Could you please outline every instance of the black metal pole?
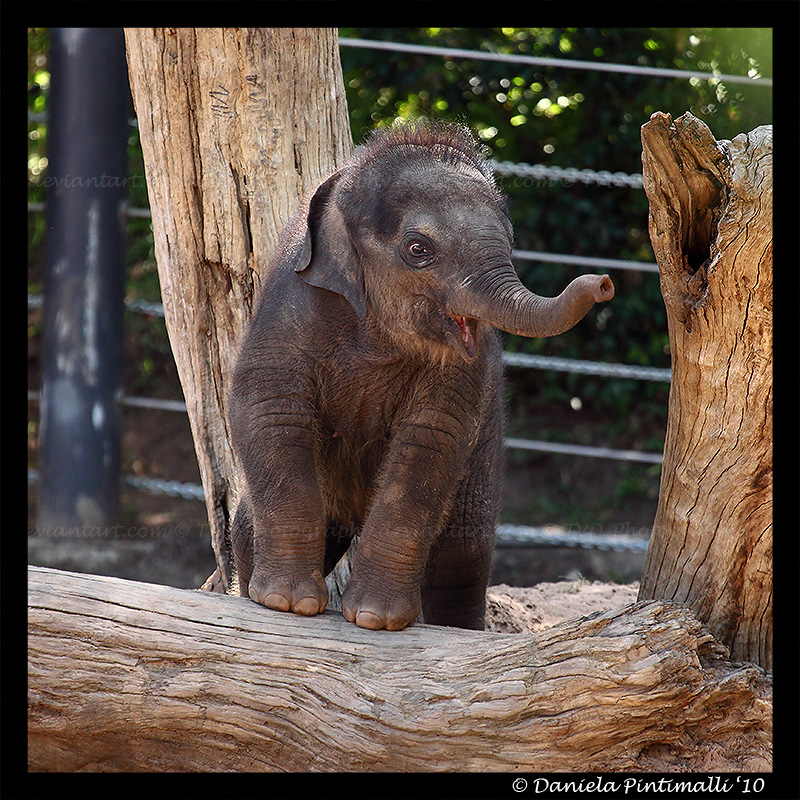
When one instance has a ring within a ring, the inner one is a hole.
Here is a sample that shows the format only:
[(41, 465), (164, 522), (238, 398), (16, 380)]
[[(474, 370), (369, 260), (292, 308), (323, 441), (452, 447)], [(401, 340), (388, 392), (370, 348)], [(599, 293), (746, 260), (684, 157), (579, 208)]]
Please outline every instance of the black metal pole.
[(120, 442), (118, 399), (121, 391), (124, 259), (124, 228), (123, 207), (126, 197), (128, 86), (122, 29), (53, 28), (51, 33), (47, 187), (48, 251), (44, 293), (43, 361), (39, 453), (38, 526), (42, 532), (58, 529), (57, 536), (86, 530), (87, 526), (104, 526), (118, 522)]

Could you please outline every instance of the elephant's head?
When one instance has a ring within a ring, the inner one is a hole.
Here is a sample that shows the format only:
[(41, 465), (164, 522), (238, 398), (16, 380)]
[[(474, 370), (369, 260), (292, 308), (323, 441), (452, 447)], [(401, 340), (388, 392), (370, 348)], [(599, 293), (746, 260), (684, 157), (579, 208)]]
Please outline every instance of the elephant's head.
[(343, 294), (357, 315), (383, 327), (398, 344), (418, 346), (434, 344), (450, 347), (469, 360), (477, 353), (486, 324), (522, 336), (542, 337), (560, 334), (580, 321), (594, 303), (610, 300), (615, 292), (609, 276), (585, 275), (573, 280), (557, 298), (543, 298), (524, 288), (510, 262), (513, 234), (504, 199), (494, 181), (492, 171), (466, 128), (458, 125), (418, 124), (393, 127), (377, 134), (358, 150), (352, 162), (326, 180), (316, 191), (309, 204), (305, 239), (295, 252), (295, 269), (309, 284)]

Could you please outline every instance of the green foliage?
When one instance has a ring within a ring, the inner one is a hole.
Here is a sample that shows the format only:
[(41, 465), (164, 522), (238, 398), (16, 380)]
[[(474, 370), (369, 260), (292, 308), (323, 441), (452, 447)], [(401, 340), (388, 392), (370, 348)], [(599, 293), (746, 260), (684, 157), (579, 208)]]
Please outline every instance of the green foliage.
[[(44, 202), (44, 193), (41, 178), (47, 167), (46, 149), (47, 133), (47, 126), (45, 117), (47, 92), (49, 87), (50, 75), (47, 69), (47, 60), (46, 51), (49, 38), (47, 28), (29, 28), (28, 33), (28, 76), (27, 85), (28, 107), (28, 202)], [(30, 214), (28, 220), (28, 242), (29, 258), (31, 253), (39, 254), (42, 246), (44, 234), (44, 222), (41, 214)]]

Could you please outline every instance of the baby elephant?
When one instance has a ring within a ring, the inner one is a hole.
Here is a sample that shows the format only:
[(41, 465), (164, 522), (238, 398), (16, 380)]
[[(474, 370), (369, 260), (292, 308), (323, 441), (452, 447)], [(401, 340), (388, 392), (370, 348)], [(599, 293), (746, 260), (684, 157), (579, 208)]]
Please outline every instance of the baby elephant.
[(467, 127), (420, 121), (376, 132), (346, 166), (324, 180), (289, 227), (263, 278), (261, 292), (236, 365), (229, 408), (232, 445), (247, 482), (229, 534), (241, 593), (269, 608), (313, 616), (327, 607), (328, 595), (324, 580), (356, 535), (359, 539), (350, 581), (341, 600), (344, 618), (364, 628), (399, 630), (422, 614), (427, 623), (480, 629), (484, 627), (485, 598), (496, 531), (503, 449), (501, 343), (496, 328), (524, 336), (554, 336), (574, 326), (595, 303), (610, 300), (615, 292), (609, 276), (579, 276), (556, 298), (539, 297), (524, 288), (511, 264), (512, 230), (504, 198)]

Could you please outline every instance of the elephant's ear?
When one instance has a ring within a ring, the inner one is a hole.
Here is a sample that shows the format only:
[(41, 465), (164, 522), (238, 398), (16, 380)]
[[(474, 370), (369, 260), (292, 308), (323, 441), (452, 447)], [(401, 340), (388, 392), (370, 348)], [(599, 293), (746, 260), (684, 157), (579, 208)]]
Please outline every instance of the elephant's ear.
[(305, 236), (298, 250), (295, 270), (308, 284), (341, 294), (349, 303), (359, 318), (363, 319), (366, 313), (364, 283), (360, 260), (350, 236), (343, 214), (332, 196), (333, 190), (341, 174), (339, 170), (322, 183), (315, 192), (309, 204)]

